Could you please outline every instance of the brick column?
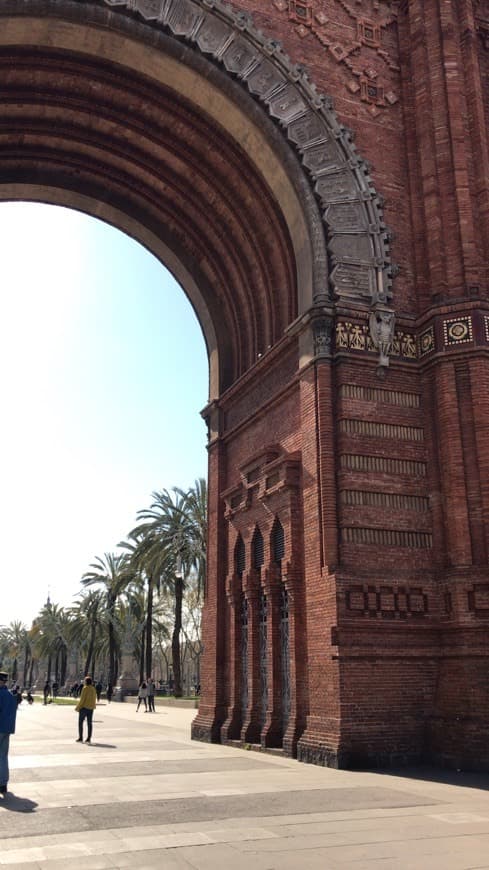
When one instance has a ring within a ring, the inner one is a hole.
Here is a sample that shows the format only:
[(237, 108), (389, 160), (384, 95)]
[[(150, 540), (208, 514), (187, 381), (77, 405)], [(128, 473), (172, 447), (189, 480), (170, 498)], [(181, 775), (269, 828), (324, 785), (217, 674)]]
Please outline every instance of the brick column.
[(262, 747), (278, 747), (282, 745), (282, 734), (283, 730), (282, 717), (282, 685), (280, 664), (281, 664), (280, 654), (281, 590), (280, 573), (277, 565), (271, 565), (265, 575), (264, 591), (267, 597), (267, 623), (268, 695), (267, 714), (265, 724), (262, 730), (261, 739)]
[(220, 438), (221, 416), (219, 405), (215, 401), (207, 408), (205, 413), (209, 428), (208, 465), (208, 537), (206, 589), (202, 620), (202, 636), (204, 649), (201, 667), (201, 698), (198, 714), (192, 724), (191, 734), (193, 739), (219, 743), (221, 726), (225, 718), (225, 622), (222, 617), (226, 610), (225, 578), (226, 554), (226, 525), (221, 494), (224, 488), (225, 470), (225, 448)]
[(248, 743), (259, 743), (261, 730), (261, 696), (260, 673), (259, 627), (260, 619), (260, 595), (261, 591), (259, 573), (252, 569), (246, 576), (244, 591), (248, 604), (248, 710), (243, 712), (243, 721), (241, 731), (241, 739)]
[(338, 521), (336, 507), (336, 464), (334, 435), (335, 419), (331, 362), (328, 356), (328, 347), (324, 350), (316, 339), (314, 345), (316, 360), (301, 372), (301, 419), (303, 480), (304, 574), (304, 617), (307, 621), (306, 645), (297, 652), (304, 660), (302, 690), (307, 697), (307, 727), (298, 743), (297, 750), (299, 759), (334, 766), (338, 763), (340, 739), (340, 709), (338, 665), (331, 637), (337, 624), (336, 581), (335, 571), (338, 555)]
[(227, 740), (239, 739), (242, 720), (244, 715), (241, 708), (241, 598), (242, 594), (241, 587), (241, 577), (235, 573), (228, 577), (227, 584), (228, 618), (229, 642), (228, 646), (229, 652), (229, 699), (228, 714), (221, 730), (221, 739), (224, 743)]
[(283, 581), (288, 594), (289, 612), (289, 628), (290, 712), (286, 730), (283, 736), (283, 748), (286, 755), (295, 757), (297, 753), (297, 743), (304, 729), (305, 723), (305, 713), (307, 701), (306, 684), (306, 659), (304, 655), (306, 634), (305, 628), (304, 598), (300, 572), (288, 563), (283, 576)]

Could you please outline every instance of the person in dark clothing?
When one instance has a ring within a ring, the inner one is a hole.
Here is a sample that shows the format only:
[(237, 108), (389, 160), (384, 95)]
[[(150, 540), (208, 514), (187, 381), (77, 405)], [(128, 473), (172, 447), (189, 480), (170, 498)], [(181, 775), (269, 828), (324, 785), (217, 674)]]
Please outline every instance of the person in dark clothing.
[(0, 672), (0, 794), (6, 795), (9, 777), (8, 756), (10, 735), (15, 733), (15, 723), (18, 705), (15, 696), (8, 690), (8, 674), (5, 672)]
[(148, 708), (149, 712), (155, 712), (155, 685), (152, 677), (148, 677), (147, 684), (148, 696), (147, 694), (148, 702)]
[(113, 689), (112, 684), (108, 683), (106, 693), (108, 703), (112, 703), (111, 702), (113, 694)]
[(101, 701), (100, 700), (101, 695), (103, 686), (102, 687), (102, 683), (99, 681), (98, 681), (95, 686), (97, 698), (97, 702)]
[(47, 680), (44, 686), (43, 694), (44, 696), (44, 704), (45, 706), (48, 702), (48, 698), (51, 698), (51, 686), (49, 680)]

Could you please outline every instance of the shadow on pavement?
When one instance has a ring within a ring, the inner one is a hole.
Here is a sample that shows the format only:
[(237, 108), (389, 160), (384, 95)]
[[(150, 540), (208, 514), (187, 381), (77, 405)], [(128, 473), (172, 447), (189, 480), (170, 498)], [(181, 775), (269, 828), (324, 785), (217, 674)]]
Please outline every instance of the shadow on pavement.
[(405, 768), (378, 770), (370, 771), (382, 775), (395, 776), (403, 779), (439, 783), (483, 790), (489, 790), (489, 773), (481, 772), (447, 769), (425, 766), (427, 767)]
[(0, 801), (0, 806), (12, 812), (29, 813), (33, 813), (38, 805), (38, 803), (31, 800), (16, 795), (9, 791)]
[(92, 742), (87, 745), (91, 748), (92, 747), (97, 748), (108, 748), (117, 749), (117, 746), (113, 744), (109, 744), (97, 742)]

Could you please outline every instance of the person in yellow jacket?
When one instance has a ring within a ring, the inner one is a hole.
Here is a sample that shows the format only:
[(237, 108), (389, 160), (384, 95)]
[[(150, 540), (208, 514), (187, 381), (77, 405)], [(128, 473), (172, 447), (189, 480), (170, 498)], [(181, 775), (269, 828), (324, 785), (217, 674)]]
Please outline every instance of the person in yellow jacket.
[(79, 713), (78, 726), (79, 735), (76, 742), (83, 742), (83, 723), (86, 718), (87, 721), (88, 734), (85, 743), (91, 744), (93, 713), (96, 707), (97, 700), (96, 695), (96, 690), (92, 683), (91, 677), (87, 676), (84, 680), (84, 685), (78, 703), (74, 709)]

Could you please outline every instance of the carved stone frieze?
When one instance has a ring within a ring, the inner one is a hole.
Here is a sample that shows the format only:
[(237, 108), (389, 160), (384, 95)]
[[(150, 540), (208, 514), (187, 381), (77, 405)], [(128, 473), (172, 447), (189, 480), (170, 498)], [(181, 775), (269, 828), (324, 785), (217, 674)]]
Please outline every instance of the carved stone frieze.
[[(203, 53), (241, 82), (284, 132), (287, 139), (296, 151), (324, 208), (323, 218), (328, 239), (328, 247), (334, 268), (330, 277), (331, 297), (370, 305), (376, 301), (376, 281), (373, 267), (381, 267), (385, 274), (385, 294), (387, 302), (392, 295), (388, 236), (382, 218), (381, 204), (370, 177), (368, 165), (357, 154), (350, 132), (338, 121), (330, 99), (319, 92), (301, 66), (292, 63), (279, 44), (254, 27), (251, 18), (222, 0), (99, 0), (110, 7), (123, 7), (138, 14), (151, 25), (162, 28)], [(310, 4), (311, 16), (302, 14), (308, 4), (296, 2), (295, 11), (301, 26), (324, 29), (328, 23), (317, 3)], [(379, 28), (387, 26), (385, 17), (379, 20)], [(368, 27), (363, 38), (368, 39)], [(282, 10), (290, 9), (287, 3)]]
[[(351, 351), (374, 352), (378, 349), (375, 345), (368, 325), (346, 320), (337, 320), (335, 334), (336, 351), (347, 350)], [(390, 351), (390, 356), (413, 361), (418, 358), (416, 335), (398, 330), (393, 333)]]

